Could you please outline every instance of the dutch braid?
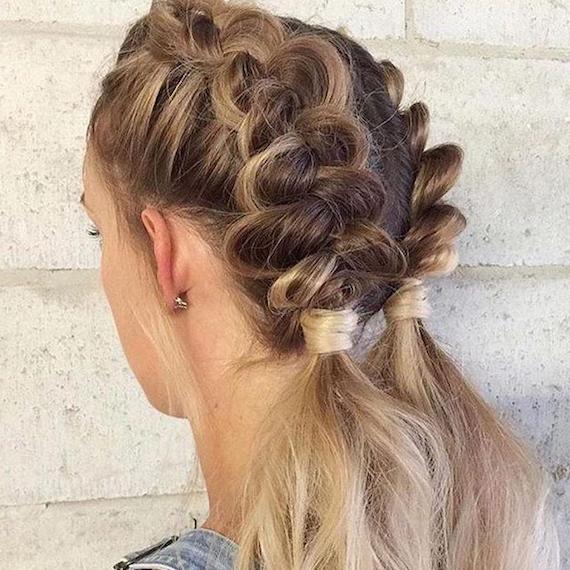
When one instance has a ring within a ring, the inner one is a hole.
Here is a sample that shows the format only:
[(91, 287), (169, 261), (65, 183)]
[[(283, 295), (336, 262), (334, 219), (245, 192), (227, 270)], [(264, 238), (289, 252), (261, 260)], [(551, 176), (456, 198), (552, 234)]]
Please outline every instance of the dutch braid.
[[(246, 318), (271, 357), (311, 352), (306, 369), (285, 389), (279, 402), (268, 411), (243, 494), (238, 569), (247, 570), (256, 557), (270, 570), (475, 570), (553, 570), (546, 556), (537, 555), (546, 491), (538, 469), (524, 446), (507, 429), (430, 336), (422, 321), (430, 314), (422, 279), (451, 272), (458, 262), (453, 242), (466, 223), (460, 211), (442, 200), (459, 176), (462, 152), (455, 144), (426, 149), (428, 113), (422, 102), (400, 110), (404, 84), (401, 72), (387, 60), (378, 61), (345, 34), (276, 16), (254, 5), (220, 0), (154, 0), (149, 13), (130, 28), (114, 68), (106, 76), (90, 121), (90, 135), (105, 175), (113, 184), (115, 201), (149, 266), (154, 262), (139, 214), (144, 204), (156, 204), (194, 222), (235, 279)], [(353, 330), (384, 308), (387, 325), (362, 364), (349, 355)], [(156, 336), (165, 361), (171, 359), (171, 343)], [(169, 319), (162, 319), (156, 330), (169, 330)]]

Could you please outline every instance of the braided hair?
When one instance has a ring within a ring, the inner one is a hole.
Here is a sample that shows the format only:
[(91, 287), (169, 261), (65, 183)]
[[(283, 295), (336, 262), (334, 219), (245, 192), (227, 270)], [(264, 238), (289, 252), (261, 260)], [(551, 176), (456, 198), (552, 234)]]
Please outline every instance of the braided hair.
[[(139, 215), (145, 205), (152, 204), (193, 221), (229, 270), (244, 303), (244, 316), (271, 358), (307, 351), (312, 355), (308, 365), (268, 414), (244, 491), (238, 568), (244, 570), (257, 558), (269, 569), (388, 570), (553, 570), (547, 549), (540, 550), (548, 486), (534, 456), (502, 422), (427, 331), (424, 321), (430, 313), (424, 279), (451, 273), (458, 263), (454, 241), (467, 224), (461, 212), (443, 199), (459, 177), (463, 153), (456, 144), (443, 144), (426, 149), (429, 115), (422, 101), (401, 109), (404, 82), (401, 72), (389, 60), (378, 60), (346, 33), (276, 15), (255, 5), (221, 0), (154, 0), (148, 13), (130, 27), (113, 68), (105, 76), (89, 123), (89, 135), (123, 223), (120, 228), (152, 266), (151, 248)], [(386, 324), (361, 362), (350, 353), (355, 331), (383, 309)]]

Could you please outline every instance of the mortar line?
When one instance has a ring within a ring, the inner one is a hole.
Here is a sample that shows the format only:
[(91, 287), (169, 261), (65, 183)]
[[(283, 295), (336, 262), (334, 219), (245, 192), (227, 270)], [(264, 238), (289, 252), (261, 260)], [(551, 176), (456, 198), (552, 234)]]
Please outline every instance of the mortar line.
[(405, 28), (405, 38), (408, 42), (413, 43), (415, 39), (416, 33), (415, 26), (414, 11), (413, 0), (404, 0), (404, 6)]
[[(37, 507), (43, 506), (46, 509), (55, 506), (71, 506), (83, 504), (87, 505), (101, 503), (118, 501), (169, 498), (173, 499), (178, 497), (183, 501), (191, 497), (207, 497), (207, 491), (195, 489), (184, 493), (168, 493), (139, 495), (91, 498), (87, 499), (58, 500), (50, 501), (42, 501), (35, 503), (11, 504), (0, 504), (0, 509), (11, 509)], [(565, 481), (570, 481), (570, 470), (567, 464), (563, 463), (549, 464), (543, 460), (544, 469), (553, 477), (553, 483)]]
[(122, 24), (80, 24), (56, 22), (36, 22), (28, 20), (0, 20), (0, 34), (27, 35), (77, 36), (103, 38), (120, 38), (126, 31), (128, 23)]
[[(0, 269), (0, 288), (20, 287), (43, 288), (73, 288), (80, 287), (99, 288), (99, 268), (55, 269), (29, 268), (13, 269)], [(559, 278), (570, 279), (570, 265), (555, 264), (547, 265), (512, 265), (490, 264), (460, 264), (452, 274), (433, 281), (441, 281), (442, 279), (467, 278), (471, 277), (474, 281), (492, 277), (500, 279), (522, 277), (531, 275), (544, 278), (545, 280)]]
[(100, 497), (84, 499), (73, 499), (35, 502), (18, 504), (14, 503), (0, 504), (0, 509), (17, 508), (43, 507), (48, 508), (55, 506), (67, 506), (71, 505), (109, 502), (114, 501), (162, 498), (174, 498), (179, 497), (182, 499), (186, 499), (191, 496), (202, 496), (206, 494), (206, 490), (189, 490), (188, 492), (182, 493), (166, 493), (138, 495), (131, 495), (108, 497)]
[[(570, 61), (570, 48), (562, 47), (544, 47), (512, 46), (500, 44), (493, 44), (428, 40), (418, 35), (415, 29), (413, 17), (413, 0), (405, 0), (405, 39), (360, 37), (356, 39), (371, 47), (401, 51), (403, 55), (434, 55), (460, 57), (487, 58), (491, 57), (515, 60), (542, 60), (566, 62)], [(25, 35), (37, 35), (82, 37), (98, 39), (113, 39), (120, 41), (126, 31), (128, 25), (136, 20), (134, 18), (123, 24), (78, 24), (55, 22), (33, 22), (29, 20), (12, 21), (8, 20), (0, 21), (0, 34)]]
[(389, 50), (394, 51), (404, 56), (414, 55), (419, 56), (459, 57), (480, 59), (503, 59), (515, 61), (549, 61), (566, 63), (570, 61), (570, 48), (547, 48), (521, 47), (496, 44), (486, 44), (464, 43), (445, 41), (433, 41), (416, 35), (405, 40), (374, 38), (361, 38), (362, 43), (372, 51)]

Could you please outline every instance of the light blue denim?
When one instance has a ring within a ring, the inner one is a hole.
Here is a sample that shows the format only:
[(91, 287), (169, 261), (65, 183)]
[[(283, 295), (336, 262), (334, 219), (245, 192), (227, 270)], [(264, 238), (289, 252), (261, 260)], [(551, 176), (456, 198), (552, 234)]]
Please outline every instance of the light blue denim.
[(114, 568), (123, 570), (233, 570), (238, 548), (237, 544), (227, 537), (211, 529), (197, 528), (186, 532), (177, 537), (173, 537), (165, 546), (160, 546), (151, 553), (145, 554), (146, 549), (129, 553)]

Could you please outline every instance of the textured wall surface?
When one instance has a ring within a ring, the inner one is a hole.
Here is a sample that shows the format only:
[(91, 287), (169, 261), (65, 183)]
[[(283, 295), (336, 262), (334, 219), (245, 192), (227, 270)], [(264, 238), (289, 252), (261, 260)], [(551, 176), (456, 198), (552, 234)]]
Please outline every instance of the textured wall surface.
[[(197, 473), (192, 438), (185, 422), (164, 417), (149, 407), (123, 356), (97, 274), (99, 246), (85, 234), (87, 219), (78, 204), (85, 126), (97, 89), (97, 79), (109, 64), (128, 23), (147, 9), (149, 0), (99, 0), (95, 3), (66, 0), (0, 0), (0, 432), (0, 560), (9, 569), (110, 568), (119, 556), (190, 525), (191, 516), (201, 519), (207, 511), (207, 501)], [(470, 224), (459, 242), (461, 266), (452, 277), (430, 284), (432, 315), (430, 325), (486, 396), (534, 446), (555, 478), (557, 516), (563, 544), (564, 567), (570, 569), (568, 542), (570, 530), (570, 242), (567, 224), (570, 219), (570, 0), (515, 0), (508, 2), (449, 0), (264, 0), (275, 11), (335, 27), (342, 26), (365, 43), (378, 58), (390, 58), (406, 74), (406, 103), (422, 98), (433, 113), (430, 145), (449, 140), (460, 143), (466, 151), (462, 180), (450, 196), (466, 213)]]

